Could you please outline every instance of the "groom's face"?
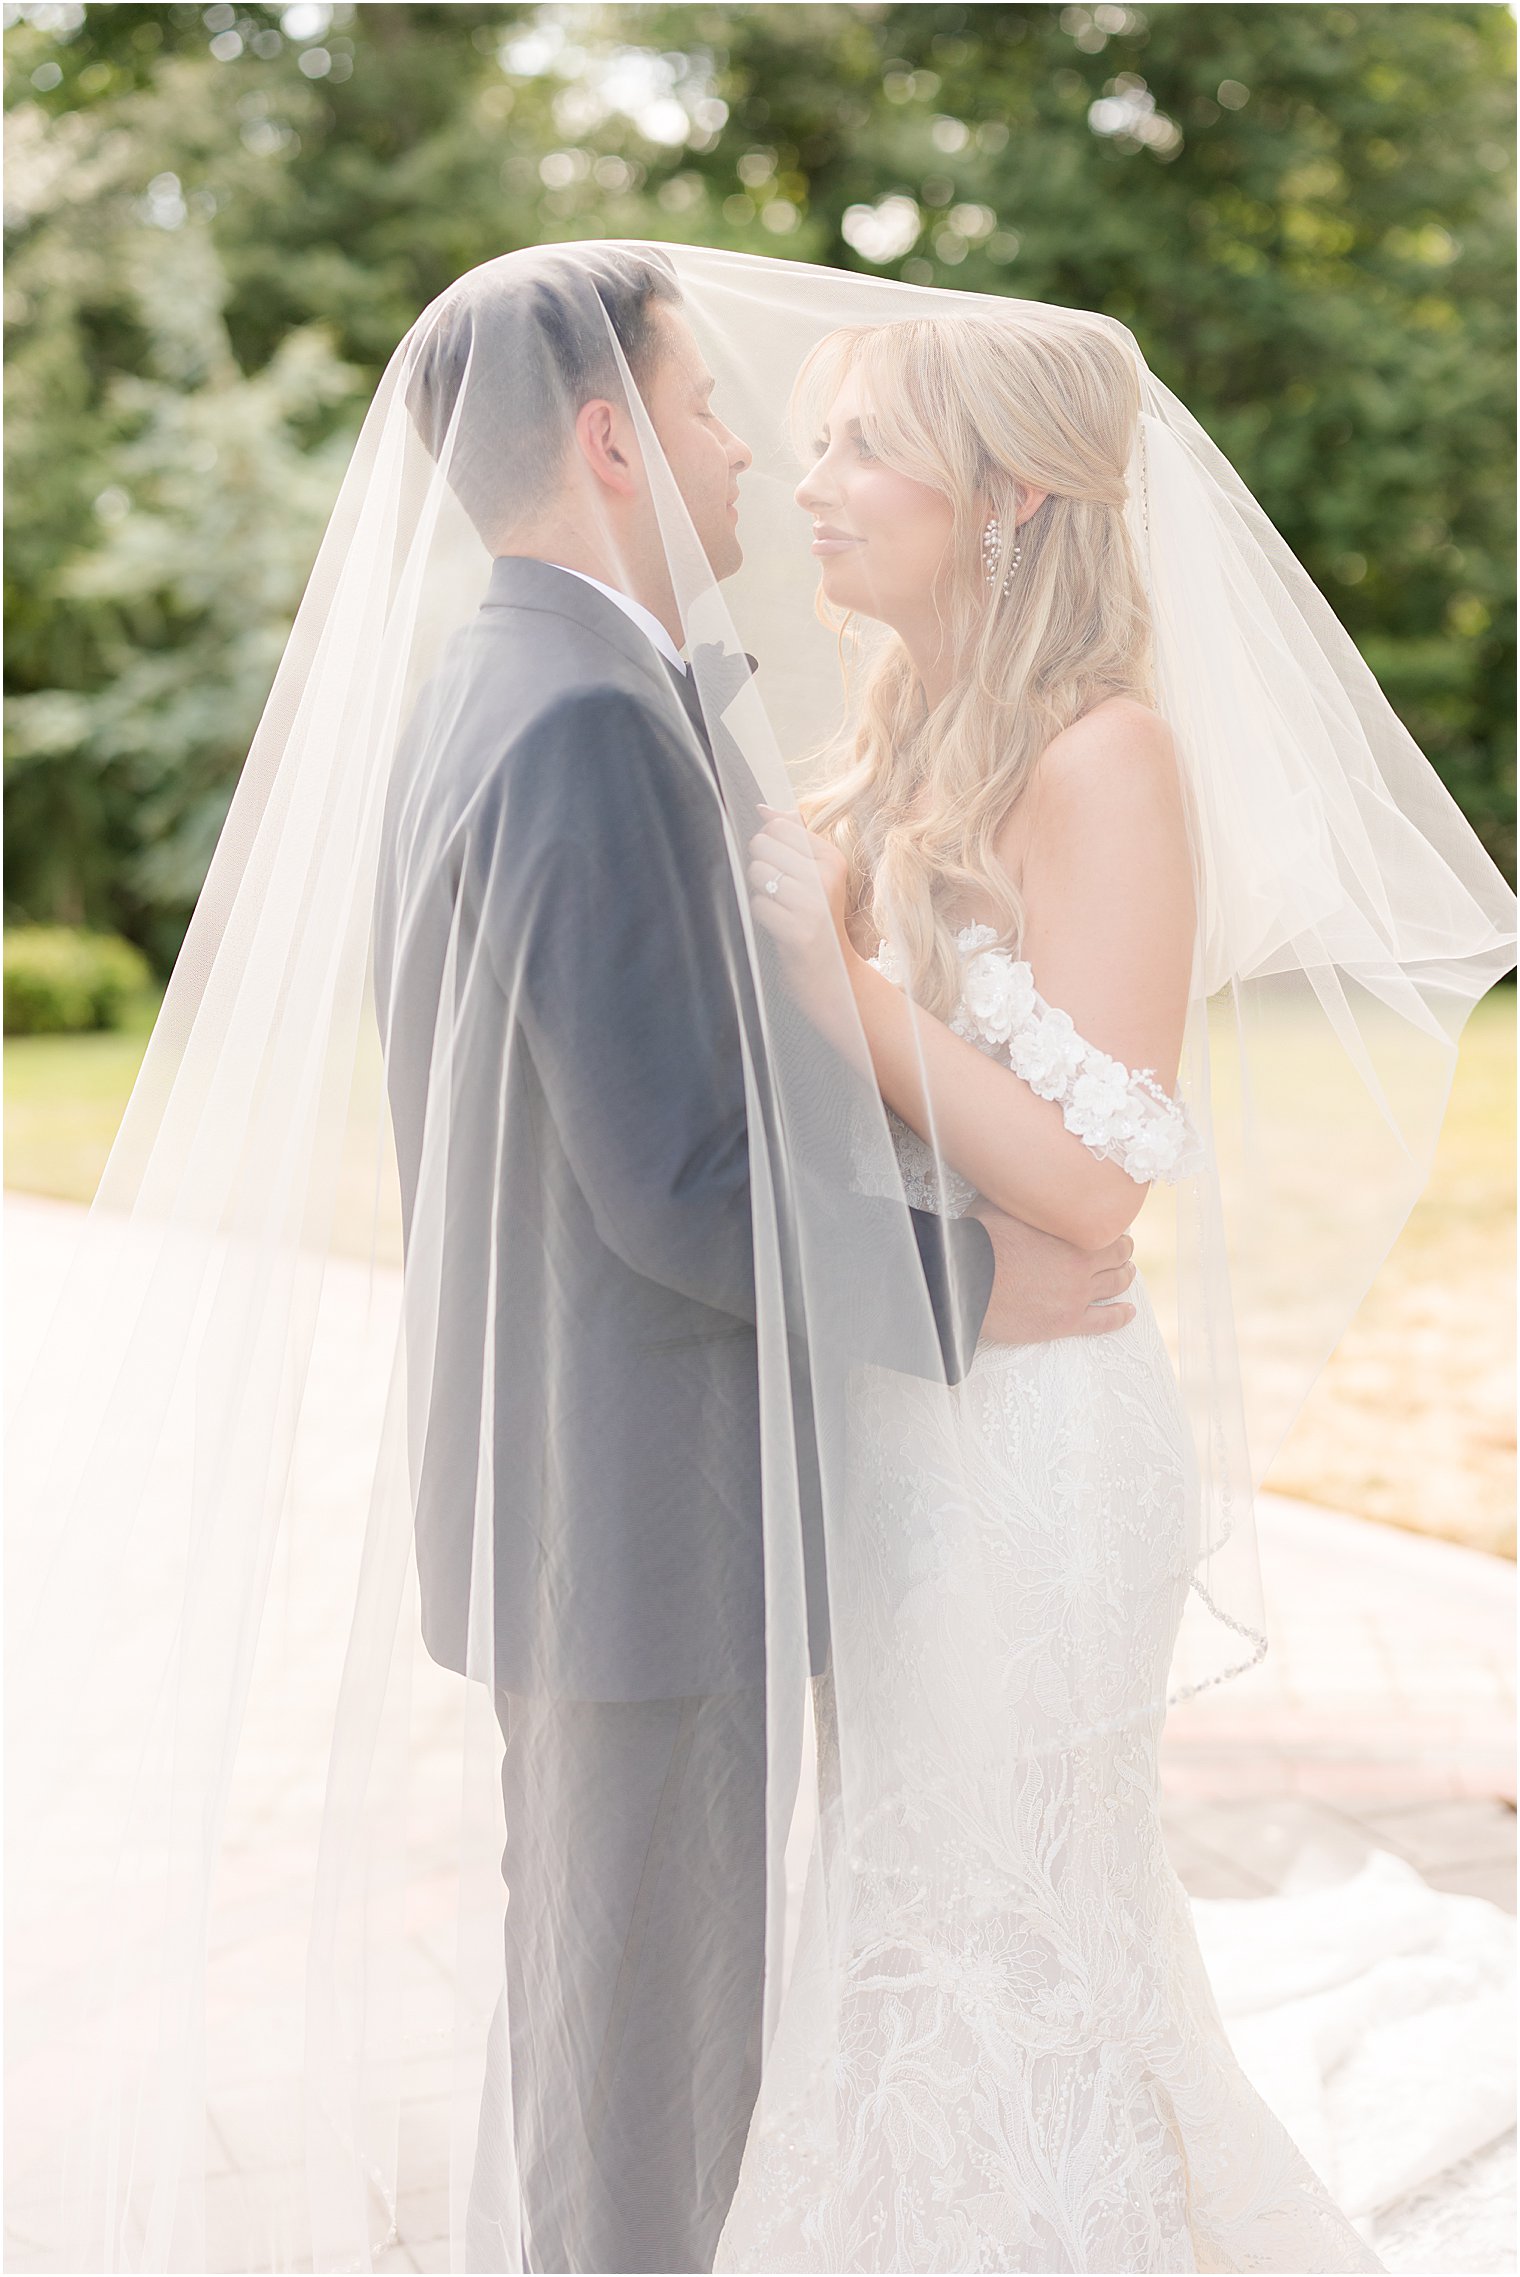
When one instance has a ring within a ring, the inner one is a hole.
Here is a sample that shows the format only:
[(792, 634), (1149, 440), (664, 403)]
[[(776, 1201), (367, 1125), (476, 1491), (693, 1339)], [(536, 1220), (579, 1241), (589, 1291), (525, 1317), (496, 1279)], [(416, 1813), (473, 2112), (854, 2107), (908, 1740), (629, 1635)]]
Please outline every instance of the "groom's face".
[(714, 376), (707, 366), (694, 334), (675, 308), (660, 304), (651, 318), (658, 335), (653, 362), (641, 389), (649, 419), (715, 579), (727, 578), (743, 561), (738, 532), (738, 481), (754, 457), (749, 447), (726, 426), (713, 407)]

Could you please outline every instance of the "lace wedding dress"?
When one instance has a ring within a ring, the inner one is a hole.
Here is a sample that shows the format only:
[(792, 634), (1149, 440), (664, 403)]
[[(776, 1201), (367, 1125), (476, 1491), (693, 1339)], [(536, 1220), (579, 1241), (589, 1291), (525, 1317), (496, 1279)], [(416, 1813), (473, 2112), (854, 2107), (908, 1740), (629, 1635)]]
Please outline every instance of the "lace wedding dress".
[[(873, 1588), (814, 1691), (823, 1798), (792, 1973), (716, 2268), (759, 2271), (1357, 2271), (1383, 2268), (1248, 2079), (1232, 2050), (1159, 1824), (1157, 1711), (1191, 1570), (1188, 1426), (1153, 1311), (1137, 1280), (1135, 1321), (1107, 1337), (979, 1350), (964, 1382), (952, 1390), (868, 1369), (853, 1392), (850, 1524), (869, 1531)], [(1183, 1175), (1197, 1143), (1180, 1103), (1085, 1042), (987, 928), (962, 931), (963, 992), (951, 1024), (1055, 1101), (1081, 1141), (1147, 1180)], [(945, 1190), (927, 1149), (900, 1123), (893, 1131), (910, 1200), (959, 1214), (973, 1190)], [(868, 1752), (849, 1764), (849, 1840), (830, 1715), (832, 1682), (854, 1685)]]

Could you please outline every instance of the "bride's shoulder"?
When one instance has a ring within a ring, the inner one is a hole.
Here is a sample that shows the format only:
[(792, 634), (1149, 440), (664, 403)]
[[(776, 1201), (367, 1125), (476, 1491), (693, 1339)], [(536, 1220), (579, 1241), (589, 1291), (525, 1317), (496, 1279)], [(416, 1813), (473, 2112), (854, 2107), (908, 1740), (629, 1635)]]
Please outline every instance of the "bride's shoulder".
[(1177, 757), (1170, 729), (1161, 715), (1140, 700), (1115, 695), (1092, 707), (1053, 738), (1036, 763), (1025, 793), (1007, 819), (996, 850), (1013, 872), (1031, 883), (1038, 873), (1058, 880), (1076, 871), (1086, 877), (1143, 868), (1155, 879), (1178, 883), (1186, 869), (1187, 825)]
[(1088, 820), (1100, 813), (1120, 829), (1142, 812), (1172, 812), (1179, 798), (1177, 758), (1171, 730), (1160, 714), (1139, 699), (1118, 695), (1103, 700), (1058, 732), (1036, 763), (1037, 806), (1051, 819), (1065, 813)]
[(1054, 736), (1037, 765), (1046, 776), (1091, 773), (1148, 765), (1175, 771), (1175, 750), (1170, 728), (1160, 714), (1143, 701), (1123, 694), (1104, 698)]

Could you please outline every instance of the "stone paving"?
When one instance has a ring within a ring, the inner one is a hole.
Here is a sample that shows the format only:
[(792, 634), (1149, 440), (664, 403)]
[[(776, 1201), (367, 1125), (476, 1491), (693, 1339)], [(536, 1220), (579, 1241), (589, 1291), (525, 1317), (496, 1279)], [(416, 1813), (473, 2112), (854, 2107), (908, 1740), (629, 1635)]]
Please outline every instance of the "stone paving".
[[(1258, 1517), (1271, 1649), (1260, 1667), (1173, 1711), (1163, 1746), (1164, 1821), (1176, 1871), (1193, 1896), (1247, 1898), (1350, 1874), (1374, 1847), (1396, 1852), (1436, 1886), (1487, 1898), (1515, 1910), (1515, 1568), (1479, 1553), (1267, 1496)], [(8, 1369), (25, 1370), (28, 1327), (44, 1313), (82, 1212), (8, 1192), (4, 1206)], [(375, 2268), (408, 2270), (447, 2266), (446, 2146), (426, 2133), (447, 2100), (418, 2081), (419, 2101), (407, 2100), (407, 2240), (376, 2260)], [(282, 1860), (259, 1848), (275, 1836), (287, 1869), (309, 1837), (303, 1815), (318, 1795), (245, 1796), (251, 1806), (231, 1869), (247, 1877), (253, 1930), (222, 1990), (255, 2011), (260, 2003), (257, 1918), (260, 1867), (277, 1887)], [(211, 2191), (211, 2267), (218, 2212), (234, 2214), (244, 2173), (284, 2163), (284, 2146), (240, 2135), (235, 2106), (223, 2111)], [(329, 1356), (376, 1332), (374, 1293), (362, 1268), (340, 1264), (330, 1270), (323, 1331)], [(323, 1492), (341, 1493), (343, 1442), (370, 1428), (332, 1397), (331, 1479), (315, 1477), (309, 1515), (319, 1514)], [(25, 2206), (14, 2195), (7, 2201), (7, 2268), (50, 2266), (26, 2235)], [(440, 1761), (457, 1742), (457, 1712), (440, 1691), (434, 1719)], [(445, 1940), (422, 1922), (417, 1929), (418, 1967), (437, 1978)], [(345, 1381), (319, 1342), (315, 1380)], [(438, 1923), (446, 1921), (451, 1896), (440, 1877)], [(273, 2239), (270, 2266), (292, 2266)], [(324, 1640), (298, 1640), (303, 1650), (326, 1652)]]
[(1256, 1669), (1172, 1711), (1162, 1746), (1166, 1820), (1177, 1872), (1195, 1896), (1251, 1896), (1278, 1889), (1289, 1872), (1335, 1876), (1353, 1870), (1371, 1846), (1396, 1851), (1436, 1886), (1515, 1906), (1515, 1568), (1486, 1554), (1265, 1495), (1257, 1508), (1270, 1651)]

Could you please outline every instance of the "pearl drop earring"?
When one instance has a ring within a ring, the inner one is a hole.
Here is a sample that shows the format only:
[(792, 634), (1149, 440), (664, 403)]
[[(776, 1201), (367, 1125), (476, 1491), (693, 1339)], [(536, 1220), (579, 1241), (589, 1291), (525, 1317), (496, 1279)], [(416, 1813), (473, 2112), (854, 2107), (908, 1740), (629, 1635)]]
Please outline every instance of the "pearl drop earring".
[[(984, 529), (981, 545), (984, 581), (989, 588), (999, 585), (1003, 544), (1001, 518), (995, 514), (989, 517)], [(1005, 573), (1001, 575), (1001, 593), (1006, 594), (1010, 589), (1014, 572), (1021, 560), (1022, 546), (1015, 530), (1014, 541), (1010, 551)]]

